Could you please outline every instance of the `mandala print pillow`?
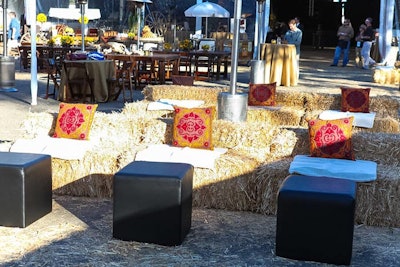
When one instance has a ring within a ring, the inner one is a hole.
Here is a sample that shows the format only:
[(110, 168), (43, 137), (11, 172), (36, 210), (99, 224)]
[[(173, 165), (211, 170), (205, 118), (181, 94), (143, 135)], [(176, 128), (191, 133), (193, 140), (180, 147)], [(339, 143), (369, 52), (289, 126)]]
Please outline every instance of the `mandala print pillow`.
[(346, 111), (353, 112), (359, 112), (368, 113), (369, 111), (369, 98), (370, 88), (349, 88), (341, 87), (341, 111), (346, 112)]
[(212, 136), (212, 122), (214, 115), (215, 111), (215, 107), (199, 108), (192, 108), (174, 107), (175, 111), (175, 114), (173, 126), (173, 146), (184, 147), (198, 148), (207, 149), (213, 149)]
[(60, 138), (78, 139), (85, 140), (89, 140), (89, 134), (93, 120), (95, 112), (98, 106), (97, 104), (77, 104), (61, 103), (56, 123), (55, 131), (53, 137)]
[(354, 117), (352, 117), (334, 120), (321, 120), (317, 119), (309, 121), (309, 129), (310, 153), (312, 157), (333, 158), (355, 160), (352, 142), (352, 126)]
[(248, 105), (251, 106), (275, 106), (276, 104), (275, 100), (276, 90), (276, 82), (268, 84), (254, 84), (250, 83), (249, 93), (248, 98)]

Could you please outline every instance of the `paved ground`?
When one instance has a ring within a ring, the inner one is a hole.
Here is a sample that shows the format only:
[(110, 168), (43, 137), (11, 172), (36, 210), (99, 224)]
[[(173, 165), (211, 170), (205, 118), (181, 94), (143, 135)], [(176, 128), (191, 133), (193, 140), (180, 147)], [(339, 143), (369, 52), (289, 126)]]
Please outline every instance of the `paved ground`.
[[(108, 199), (91, 199), (54, 196), (53, 212), (24, 229), (0, 227), (0, 243), (2, 247), (0, 254), (0, 266), (7, 266), (330, 266), (324, 264), (287, 260), (274, 255), (275, 217), (241, 212), (232, 212), (212, 210), (194, 209), (191, 231), (181, 246), (175, 247), (168, 247), (132, 242), (125, 242), (113, 239), (111, 234), (112, 212), (112, 202)], [(372, 87), (371, 95), (380, 94), (388, 95), (399, 99), (398, 85), (384, 86), (372, 83), (372, 71), (358, 69), (351, 65), (345, 68), (339, 67), (329, 67), (333, 54), (332, 50), (315, 51), (304, 48), (302, 53), (300, 81), (298, 86), (289, 88), (280, 86), (277, 90), (302, 90), (339, 92), (339, 86), (344, 85), (349, 86)], [(43, 111), (58, 112), (58, 101), (51, 99), (43, 100), (46, 79), (44, 74), (39, 74), (38, 104), (32, 107), (30, 92), (30, 73), (16, 70), (16, 87), (19, 91), (14, 93), (0, 92), (0, 140), (14, 140), (20, 136), (19, 125), (25, 119), (28, 112), (38, 112)], [(355, 227), (352, 266), (400, 266), (400, 229), (368, 227), (360, 225)], [(238, 86), (246, 88), (249, 80), (249, 68), (241, 65), (238, 76)], [(117, 102), (99, 104), (99, 110), (104, 111), (118, 110), (124, 106), (120, 98)], [(136, 99), (141, 100), (141, 93), (136, 91)], [(220, 81), (217, 83), (229, 85), (229, 81)]]

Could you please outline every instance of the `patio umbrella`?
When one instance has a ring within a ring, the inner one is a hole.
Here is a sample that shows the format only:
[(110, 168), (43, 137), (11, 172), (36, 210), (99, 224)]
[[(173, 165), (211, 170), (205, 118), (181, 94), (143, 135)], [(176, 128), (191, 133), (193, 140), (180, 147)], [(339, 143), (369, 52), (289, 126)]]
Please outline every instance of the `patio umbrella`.
[(208, 24), (208, 18), (211, 17), (224, 18), (228, 18), (230, 17), (230, 13), (226, 9), (219, 5), (211, 2), (205, 2), (199, 3), (188, 8), (184, 13), (186, 17), (205, 17), (206, 19), (205, 33), (207, 38)]
[[(74, 20), (78, 20), (81, 16), (81, 12), (80, 8), (50, 8), (49, 11), (49, 17), (52, 17), (60, 19)], [(100, 9), (85, 9), (85, 15), (89, 20), (100, 19), (101, 17)]]

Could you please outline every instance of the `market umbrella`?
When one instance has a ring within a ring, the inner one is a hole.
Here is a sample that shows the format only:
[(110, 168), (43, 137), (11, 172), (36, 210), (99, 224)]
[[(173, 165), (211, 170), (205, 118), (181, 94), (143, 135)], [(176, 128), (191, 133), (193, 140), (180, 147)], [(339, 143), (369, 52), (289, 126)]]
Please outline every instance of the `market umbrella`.
[(230, 18), (230, 13), (226, 9), (219, 5), (211, 2), (205, 2), (199, 3), (188, 8), (184, 13), (186, 17), (205, 17), (206, 19), (205, 32), (207, 38), (208, 22), (208, 17), (226, 18)]
[[(81, 10), (78, 8), (50, 8), (49, 11), (49, 17), (52, 17), (60, 19), (74, 20), (78, 20), (81, 16)], [(89, 20), (100, 19), (101, 17), (100, 9), (85, 9), (85, 15)]]

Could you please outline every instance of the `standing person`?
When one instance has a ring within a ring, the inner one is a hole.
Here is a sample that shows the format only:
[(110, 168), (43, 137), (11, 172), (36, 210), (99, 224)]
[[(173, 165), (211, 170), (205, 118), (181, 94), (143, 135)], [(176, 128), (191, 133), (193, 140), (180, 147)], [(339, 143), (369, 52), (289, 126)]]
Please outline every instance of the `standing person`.
[(354, 30), (352, 27), (349, 19), (344, 19), (343, 24), (339, 27), (337, 32), (338, 42), (335, 50), (332, 66), (337, 66), (341, 55), (343, 51), (343, 57), (342, 66), (344, 67), (348, 64), (349, 60), (350, 41), (354, 36)]
[(290, 20), (288, 24), (289, 28), (290, 29), (286, 32), (283, 43), (288, 44), (294, 44), (296, 49), (297, 67), (297, 77), (299, 74), (299, 67), (300, 51), (300, 47), (302, 40), (302, 31), (296, 27), (296, 22), (293, 18), (292, 20)]
[(9, 11), (10, 22), (8, 30), (8, 51), (12, 50), (10, 49), (13, 48), (18, 47), (18, 41), (20, 37), (20, 23), (16, 17), (16, 13), (12, 11), (10, 13)]
[(365, 24), (361, 24), (359, 28), (359, 31), (356, 37), (355, 36), (356, 46), (355, 50), (356, 54), (356, 58), (355, 59), (357, 67), (363, 67), (363, 60), (361, 54), (361, 50), (363, 45), (363, 41), (361, 38), (366, 29), (367, 28)]
[(368, 17), (365, 21), (365, 25), (367, 26), (365, 30), (360, 37), (363, 43), (363, 45), (361, 51), (361, 55), (363, 59), (363, 69), (369, 69), (370, 65), (373, 65), (377, 63), (370, 57), (370, 52), (372, 44), (372, 42), (375, 38), (375, 34), (373, 29), (372, 26), (372, 18)]
[(300, 22), (300, 18), (298, 17), (293, 18), (295, 19), (296, 23), (296, 27), (302, 31), (303, 33), (304, 31), (304, 25)]
[(296, 48), (296, 54), (298, 59), (299, 59), (300, 53), (300, 47), (302, 40), (302, 32), (301, 30), (297, 28), (296, 23), (294, 19), (293, 19), (289, 21), (288, 26), (289, 24), (289, 29), (286, 33), (284, 37), (284, 43), (289, 44), (294, 44)]

